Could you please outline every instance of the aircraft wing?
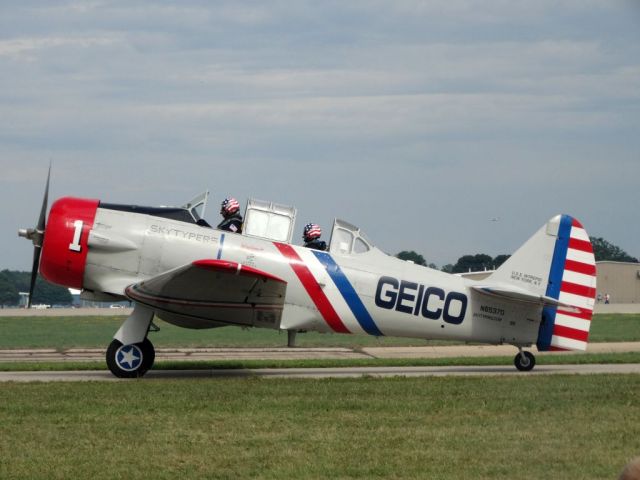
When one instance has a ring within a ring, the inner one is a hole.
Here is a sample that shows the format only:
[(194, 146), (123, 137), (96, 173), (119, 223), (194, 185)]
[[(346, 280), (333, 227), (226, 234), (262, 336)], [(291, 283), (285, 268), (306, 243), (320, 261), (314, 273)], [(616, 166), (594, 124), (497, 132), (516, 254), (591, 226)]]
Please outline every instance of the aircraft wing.
[(207, 259), (196, 261), (127, 287), (125, 293), (130, 300), (152, 307), (162, 318), (162, 313), (172, 314), (228, 324), (252, 325), (268, 323), (277, 325), (281, 317), (287, 283), (281, 279), (270, 274), (251, 267), (228, 261)]
[(471, 289), (482, 294), (500, 298), (517, 302), (536, 304), (542, 306), (547, 306), (560, 307), (572, 311), (577, 310), (574, 306), (566, 304), (548, 296), (541, 295), (537, 295), (523, 289), (519, 289), (511, 287), (486, 285), (476, 285), (471, 287)]

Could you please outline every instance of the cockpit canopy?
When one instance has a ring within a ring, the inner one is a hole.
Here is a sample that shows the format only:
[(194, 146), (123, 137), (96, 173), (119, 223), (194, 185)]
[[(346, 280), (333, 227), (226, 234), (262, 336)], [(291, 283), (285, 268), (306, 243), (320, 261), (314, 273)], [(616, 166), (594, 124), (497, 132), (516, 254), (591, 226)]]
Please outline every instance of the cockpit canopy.
[[(249, 199), (245, 213), (243, 228), (243, 234), (281, 242), (291, 243), (297, 210), (292, 207), (254, 199)], [(343, 220), (335, 219), (329, 244), (329, 252), (336, 254), (345, 255), (367, 253), (373, 246), (366, 235), (357, 227)]]
[(357, 227), (343, 220), (335, 219), (333, 227), (329, 250), (332, 253), (345, 255), (348, 254), (360, 254), (365, 253), (372, 249), (373, 245), (359, 227)]
[[(251, 236), (284, 243), (291, 243), (294, 229), (297, 211), (294, 207), (256, 199), (249, 199), (245, 211), (242, 235)], [(209, 227), (208, 223), (203, 219), (209, 194), (209, 192), (204, 192), (181, 207), (149, 207), (101, 203), (102, 208), (145, 214), (169, 219)], [(370, 251), (375, 247), (360, 228), (343, 220), (335, 219), (331, 232), (331, 236), (328, 249), (331, 253), (341, 255), (362, 254)]]
[(254, 236), (281, 242), (291, 243), (296, 214), (296, 208), (270, 202), (253, 199), (249, 199), (246, 208), (243, 226), (243, 234), (251, 236)]

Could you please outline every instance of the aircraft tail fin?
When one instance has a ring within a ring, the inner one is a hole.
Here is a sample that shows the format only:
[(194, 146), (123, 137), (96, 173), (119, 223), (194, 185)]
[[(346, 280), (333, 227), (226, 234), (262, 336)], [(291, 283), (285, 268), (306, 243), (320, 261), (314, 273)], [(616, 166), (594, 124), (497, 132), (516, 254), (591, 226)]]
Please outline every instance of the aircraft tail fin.
[(506, 296), (514, 300), (526, 301), (536, 299), (543, 305), (542, 317), (537, 340), (538, 351), (561, 350), (586, 350), (590, 326), (596, 295), (596, 268), (592, 245), (586, 232), (580, 222), (568, 215), (559, 215), (553, 218), (536, 233), (485, 281), (477, 290), (487, 294)]

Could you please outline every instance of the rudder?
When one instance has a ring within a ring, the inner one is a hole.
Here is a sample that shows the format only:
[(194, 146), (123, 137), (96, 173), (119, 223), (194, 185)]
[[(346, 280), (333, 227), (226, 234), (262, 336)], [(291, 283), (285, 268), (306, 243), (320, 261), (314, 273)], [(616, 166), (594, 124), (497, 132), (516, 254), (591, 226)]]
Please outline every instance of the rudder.
[(586, 232), (579, 221), (567, 215), (562, 215), (550, 270), (547, 295), (573, 307), (573, 309), (548, 307), (544, 307), (537, 343), (538, 351), (586, 350), (596, 294), (596, 268), (592, 245)]

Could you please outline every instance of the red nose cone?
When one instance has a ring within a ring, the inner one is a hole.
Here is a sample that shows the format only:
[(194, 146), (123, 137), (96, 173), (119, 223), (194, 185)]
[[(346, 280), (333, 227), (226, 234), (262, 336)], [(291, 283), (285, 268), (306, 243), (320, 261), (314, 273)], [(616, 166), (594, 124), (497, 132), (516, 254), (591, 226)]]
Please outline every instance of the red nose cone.
[(40, 273), (48, 280), (53, 283), (77, 289), (82, 288), (85, 265), (88, 251), (88, 235), (93, 226), (99, 201), (69, 197), (65, 197), (58, 200), (52, 205), (47, 222), (40, 265)]

